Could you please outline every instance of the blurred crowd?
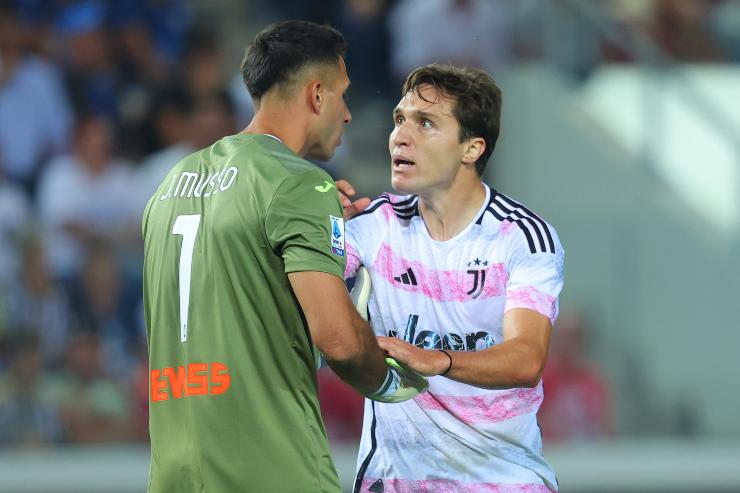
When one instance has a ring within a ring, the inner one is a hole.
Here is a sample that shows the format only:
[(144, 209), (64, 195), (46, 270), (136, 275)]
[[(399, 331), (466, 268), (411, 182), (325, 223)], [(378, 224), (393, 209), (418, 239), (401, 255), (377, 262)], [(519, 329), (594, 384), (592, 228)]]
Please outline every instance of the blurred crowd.
[[(210, 2), (175, 0), (0, 0), (0, 446), (147, 440), (147, 389), (146, 346), (140, 294), (142, 250), (140, 217), (146, 202), (170, 167), (186, 155), (242, 128), (253, 112), (238, 72), (238, 61), (225, 61), (220, 26), (206, 20)], [(334, 24), (347, 36), (353, 110), (379, 98), (396, 100), (401, 79), (414, 67), (434, 61), (474, 64), (496, 74), (521, 61), (544, 58), (578, 79), (602, 62), (636, 62), (632, 32), (643, 33), (675, 61), (740, 62), (740, 2), (715, 0), (508, 1), (496, 0), (254, 0), (246, 3), (244, 26), (285, 18), (301, 18)], [(611, 435), (608, 385), (597, 369), (587, 364), (571, 343), (553, 350), (542, 430), (554, 439)], [(357, 439), (363, 401), (329, 372), (320, 372), (321, 398), (332, 438)], [(583, 398), (588, 406), (572, 406)], [(246, 45), (249, 36), (236, 34)]]

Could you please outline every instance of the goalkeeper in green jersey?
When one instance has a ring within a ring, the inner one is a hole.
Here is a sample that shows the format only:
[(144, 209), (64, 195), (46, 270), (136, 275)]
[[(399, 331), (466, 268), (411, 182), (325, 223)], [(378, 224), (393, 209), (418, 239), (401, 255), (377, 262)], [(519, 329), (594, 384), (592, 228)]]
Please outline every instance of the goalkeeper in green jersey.
[(342, 208), (333, 180), (324, 171), (303, 159), (305, 155), (321, 160), (330, 159), (351, 116), (343, 99), (349, 83), (343, 58), (345, 45), (342, 35), (330, 27), (299, 21), (279, 22), (259, 34), (246, 53), (242, 69), (245, 82), (255, 104), (256, 116), (242, 133), (224, 138), (175, 164), (146, 206), (142, 226), (145, 243), (144, 296), (149, 350), (151, 459), (148, 492), (202, 492), (311, 493), (340, 491), (319, 409), (314, 364), (317, 348), (339, 376), (370, 398), (390, 403), (413, 397), (427, 382), (411, 379), (402, 369), (386, 365), (383, 354), (368, 326), (354, 308), (344, 286), (345, 247)]

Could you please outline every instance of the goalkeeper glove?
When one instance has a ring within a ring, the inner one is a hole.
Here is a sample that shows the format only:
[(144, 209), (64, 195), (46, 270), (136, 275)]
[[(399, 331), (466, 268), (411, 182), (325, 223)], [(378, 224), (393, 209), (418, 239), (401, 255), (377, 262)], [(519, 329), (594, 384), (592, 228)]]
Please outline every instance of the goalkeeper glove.
[(428, 389), (428, 381), (422, 376), (404, 365), (399, 363), (394, 359), (389, 357), (385, 359), (389, 367), (388, 372), (384, 381), (380, 388), (372, 394), (366, 395), (369, 399), (386, 403), (397, 403), (412, 399), (417, 395), (424, 392)]
[(350, 293), (351, 300), (364, 320), (368, 321), (368, 302), (370, 295), (372, 286), (369, 272), (366, 267), (360, 266), (355, 279), (355, 283)]
[[(380, 402), (393, 403), (402, 402), (410, 399), (428, 389), (428, 382), (422, 375), (399, 363), (395, 359), (387, 357), (385, 361), (389, 367), (386, 378), (380, 388), (374, 393), (366, 397)], [(364, 319), (368, 321), (368, 302), (372, 287), (369, 271), (362, 265), (357, 274), (350, 296), (357, 310)]]

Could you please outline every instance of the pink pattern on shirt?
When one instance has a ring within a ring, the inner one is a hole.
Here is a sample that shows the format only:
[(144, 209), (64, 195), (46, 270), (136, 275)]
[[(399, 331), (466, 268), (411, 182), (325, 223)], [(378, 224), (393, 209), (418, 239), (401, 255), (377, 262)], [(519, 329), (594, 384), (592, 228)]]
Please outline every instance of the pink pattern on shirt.
[(471, 425), (478, 423), (496, 423), (527, 414), (536, 413), (543, 399), (542, 384), (534, 388), (520, 388), (512, 389), (481, 396), (448, 396), (435, 394), (428, 392), (417, 395), (414, 400), (422, 409), (436, 411), (445, 411), (454, 416), (466, 424)]
[[(399, 289), (410, 292), (421, 292), (426, 296), (438, 301), (468, 301), (472, 299), (468, 293), (473, 287), (473, 276), (465, 270), (437, 270), (428, 267), (417, 261), (411, 261), (395, 255), (389, 244), (383, 243), (372, 266), (375, 273)], [(482, 291), (477, 298), (479, 300), (492, 297), (503, 296), (506, 292), (506, 285), (509, 279), (504, 263), (492, 263), (485, 269), (486, 281)], [(408, 269), (412, 269), (417, 285), (399, 283), (394, 278), (406, 273)]]
[(514, 222), (505, 220), (501, 222), (500, 229), (500, 234), (503, 238), (504, 237), (508, 236), (515, 227), (516, 225)]
[(506, 299), (505, 311), (515, 308), (526, 308), (534, 310), (544, 315), (553, 321), (556, 314), (556, 298), (540, 291), (532, 286), (525, 286), (506, 292)]
[[(467, 483), (459, 481), (445, 479), (423, 480), (393, 479), (383, 479), (384, 493), (391, 493), (556, 493), (543, 484), (522, 483), (518, 484), (510, 483)], [(361, 491), (366, 492), (378, 480), (375, 478), (363, 478)]]
[(351, 245), (347, 243), (346, 246), (346, 264), (344, 274), (344, 278), (347, 279), (355, 275), (360, 265), (360, 259), (359, 255), (355, 249)]

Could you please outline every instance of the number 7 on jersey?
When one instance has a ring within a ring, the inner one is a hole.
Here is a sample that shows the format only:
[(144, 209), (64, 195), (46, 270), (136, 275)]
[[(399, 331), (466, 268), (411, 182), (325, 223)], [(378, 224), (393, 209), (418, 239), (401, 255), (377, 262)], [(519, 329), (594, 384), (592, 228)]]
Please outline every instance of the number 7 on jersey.
[(200, 214), (195, 215), (181, 215), (176, 218), (172, 230), (172, 234), (181, 235), (182, 239), (179, 266), (179, 296), (180, 318), (180, 340), (183, 344), (187, 339), (188, 325), (188, 318), (193, 250), (194, 252), (195, 241), (201, 218)]

